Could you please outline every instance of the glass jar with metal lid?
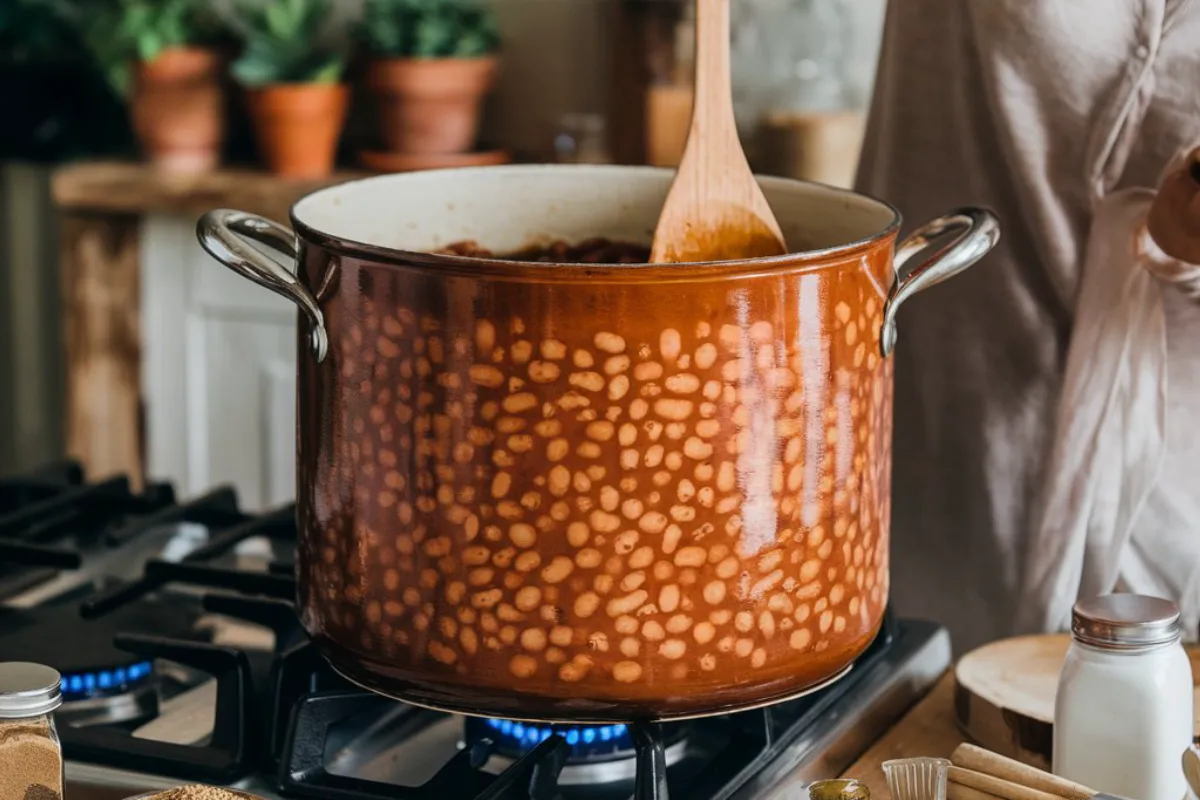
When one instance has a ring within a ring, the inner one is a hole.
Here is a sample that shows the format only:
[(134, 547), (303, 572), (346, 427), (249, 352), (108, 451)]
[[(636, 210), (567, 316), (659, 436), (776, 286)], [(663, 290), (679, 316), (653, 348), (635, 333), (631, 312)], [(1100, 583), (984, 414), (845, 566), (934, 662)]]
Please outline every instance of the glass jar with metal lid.
[(1182, 754), (1191, 744), (1194, 730), (1193, 681), (1190, 662), (1182, 646), (1178, 607), (1171, 600), (1122, 592), (1083, 600), (1075, 605), (1072, 617), (1072, 638), (1058, 683), (1054, 721), (1053, 769), (1056, 774), (1106, 793), (1149, 800), (1177, 800), (1186, 796), (1187, 786), (1180, 764)]
[(0, 797), (28, 800), (61, 800), (64, 789), (64, 770), (61, 746), (52, 714), (61, 704), (61, 677), (57, 671), (44, 665), (25, 662), (0, 662)]

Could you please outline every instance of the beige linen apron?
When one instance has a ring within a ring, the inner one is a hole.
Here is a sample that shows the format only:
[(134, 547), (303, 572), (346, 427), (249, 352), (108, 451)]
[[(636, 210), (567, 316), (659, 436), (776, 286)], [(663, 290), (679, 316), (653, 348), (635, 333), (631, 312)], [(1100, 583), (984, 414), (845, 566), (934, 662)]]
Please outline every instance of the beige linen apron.
[[(1000, 215), (1004, 232), (998, 248), (977, 267), (928, 291), (900, 311), (896, 372), (892, 590), (897, 611), (946, 623), (959, 650), (1014, 632), (1062, 628), (1076, 594), (1111, 590), (1118, 579), (1131, 589), (1179, 600), (1190, 633), (1200, 624), (1200, 310), (1183, 292), (1154, 278), (1113, 315), (1126, 322), (1090, 327), (1093, 345), (1077, 344), (1068, 398), (1095, 399), (1084, 363), (1111, 351), (1120, 336), (1143, 349), (1108, 362), (1138, 366), (1158, 348), (1151, 386), (1120, 369), (1110, 370), (1103, 390), (1115, 402), (1088, 403), (1090, 424), (1077, 422), (1072, 408), (1059, 409), (1086, 269), (1123, 269), (1132, 276), (1138, 225), (1151, 191), (1171, 159), (1200, 141), (1200, 0), (891, 0), (858, 188), (896, 203), (911, 226), (959, 204), (988, 204)], [(1111, 441), (1124, 432), (1098, 459), (1086, 436)], [(1120, 416), (1130, 408), (1142, 409), (1140, 420)], [(1115, 473), (1109, 454), (1125, 459)]]

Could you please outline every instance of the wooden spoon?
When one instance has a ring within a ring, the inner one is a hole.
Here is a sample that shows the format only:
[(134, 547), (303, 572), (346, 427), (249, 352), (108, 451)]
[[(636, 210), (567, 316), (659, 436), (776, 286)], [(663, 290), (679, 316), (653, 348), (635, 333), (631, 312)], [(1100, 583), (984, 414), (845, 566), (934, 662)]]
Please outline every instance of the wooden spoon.
[(732, 101), (730, 62), (730, 0), (696, 0), (696, 66), (693, 117), (682, 160), (657, 224), (650, 259), (653, 263), (670, 263), (729, 260), (782, 255), (788, 252), (782, 232), (750, 169), (737, 134)]

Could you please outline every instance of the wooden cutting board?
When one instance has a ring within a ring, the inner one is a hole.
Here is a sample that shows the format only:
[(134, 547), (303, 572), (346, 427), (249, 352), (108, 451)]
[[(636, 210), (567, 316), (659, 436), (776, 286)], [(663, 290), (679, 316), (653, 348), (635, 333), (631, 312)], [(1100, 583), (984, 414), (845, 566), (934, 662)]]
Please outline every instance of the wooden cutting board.
[[(1054, 704), (1059, 674), (1071, 639), (1069, 634), (1019, 637), (993, 642), (963, 656), (955, 667), (955, 715), (958, 726), (972, 740), (983, 747), (1043, 769), (1049, 769), (1051, 761)], [(1200, 675), (1200, 647), (1188, 646), (1194, 679)], [(1197, 709), (1196, 718), (1200, 721), (1200, 687), (1193, 698)]]

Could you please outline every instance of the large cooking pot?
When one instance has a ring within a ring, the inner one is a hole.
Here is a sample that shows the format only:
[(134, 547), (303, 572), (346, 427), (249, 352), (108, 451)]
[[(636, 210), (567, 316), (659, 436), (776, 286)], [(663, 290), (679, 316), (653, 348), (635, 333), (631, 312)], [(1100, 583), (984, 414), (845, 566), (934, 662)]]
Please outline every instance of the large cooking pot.
[[(994, 245), (999, 226), (987, 210), (960, 209), (916, 232), (892, 255), (901, 217), (891, 206), (855, 193), (789, 179), (759, 179), (795, 254), (773, 258), (673, 266), (529, 263), (429, 253), (464, 239), (502, 253), (539, 239), (649, 241), (673, 172), (638, 167), (507, 166), (374, 177), (316, 191), (292, 207), (292, 229), (237, 210), (212, 211), (199, 221), (199, 239), (217, 260), (299, 305), (298, 580), (302, 620), (318, 646), (339, 671), (362, 686), (418, 704), (492, 716), (580, 721), (676, 718), (744, 708), (800, 694), (841, 675), (877, 634), (887, 601), (892, 372), (896, 309), (906, 297), (973, 264)], [(296, 259), (295, 277), (245, 240), (262, 242)], [(895, 268), (945, 238), (951, 240), (898, 280)]]

